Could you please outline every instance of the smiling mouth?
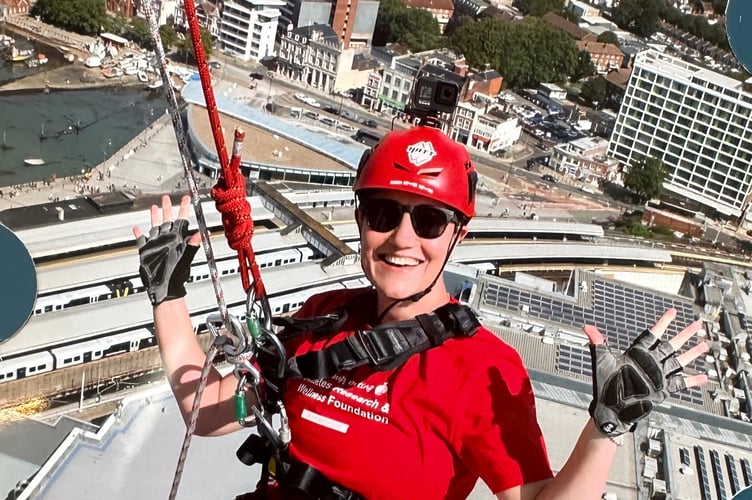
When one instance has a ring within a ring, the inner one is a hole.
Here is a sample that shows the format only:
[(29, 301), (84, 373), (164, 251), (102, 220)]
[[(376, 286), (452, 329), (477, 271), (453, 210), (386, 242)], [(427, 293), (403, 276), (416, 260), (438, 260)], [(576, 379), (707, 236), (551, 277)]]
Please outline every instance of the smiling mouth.
[(389, 265), (399, 267), (413, 267), (418, 265), (422, 262), (414, 258), (406, 257), (401, 257), (384, 254), (379, 255), (381, 261)]

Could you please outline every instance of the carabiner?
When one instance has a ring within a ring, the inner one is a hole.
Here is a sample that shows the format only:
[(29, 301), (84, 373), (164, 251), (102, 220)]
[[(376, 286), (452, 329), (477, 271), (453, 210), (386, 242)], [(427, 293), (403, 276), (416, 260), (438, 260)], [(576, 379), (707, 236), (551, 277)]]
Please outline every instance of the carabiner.
[(209, 330), (215, 339), (220, 337), (224, 337), (229, 341), (224, 343), (223, 349), (226, 354), (232, 356), (238, 356), (254, 346), (248, 342), (240, 320), (230, 314), (228, 317), (230, 321), (229, 325), (225, 325), (230, 335), (222, 335), (219, 330), (224, 324), (220, 314), (216, 313), (212, 313), (207, 316), (206, 323)]

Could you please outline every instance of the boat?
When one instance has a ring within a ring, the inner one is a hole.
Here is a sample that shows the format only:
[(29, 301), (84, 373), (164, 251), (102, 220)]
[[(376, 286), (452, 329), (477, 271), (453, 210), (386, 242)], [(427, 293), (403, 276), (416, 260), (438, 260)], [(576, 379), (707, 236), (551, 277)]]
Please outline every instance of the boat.
[(119, 68), (115, 67), (111, 67), (109, 68), (105, 68), (101, 70), (103, 76), (107, 78), (119, 77), (123, 75), (123, 71)]
[(92, 57), (87, 58), (85, 62), (84, 63), (86, 67), (92, 68), (101, 66), (102, 61), (101, 58), (94, 56), (90, 56)]
[(30, 58), (33, 54), (33, 48), (19, 49), (13, 44), (10, 51), (6, 55), (6, 59), (10, 62), (24, 62)]
[(138, 70), (137, 72), (137, 76), (138, 80), (145, 83), (148, 81), (148, 77), (146, 73), (147, 72), (141, 71), (143, 70)]
[(153, 91), (158, 89), (162, 87), (163, 83), (162, 79), (157, 79), (147, 84), (147, 89)]
[(37, 55), (37, 58), (38, 64), (42, 65), (48, 63), (49, 61), (48, 57), (45, 54), (41, 53)]
[(40, 166), (45, 164), (45, 160), (38, 158), (28, 158), (24, 160), (25, 165), (28, 166)]

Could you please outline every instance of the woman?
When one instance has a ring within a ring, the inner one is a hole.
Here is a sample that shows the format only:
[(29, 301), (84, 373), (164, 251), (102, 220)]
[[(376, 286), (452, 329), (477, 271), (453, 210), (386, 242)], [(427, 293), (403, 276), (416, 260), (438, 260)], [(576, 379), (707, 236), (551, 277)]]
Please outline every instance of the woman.
[[(671, 391), (704, 383), (704, 376), (684, 378), (680, 370), (707, 348), (703, 345), (679, 356), (674, 351), (703, 326), (695, 322), (669, 343), (657, 341), (676, 314), (671, 309), (622, 356), (610, 354), (599, 331), (590, 325), (584, 329), (593, 346), (595, 380), (592, 416), (564, 468), (553, 478), (536, 415), (530, 380), (517, 352), (466, 315), (452, 324), (462, 324), (431, 347), (388, 362), (374, 358), (375, 345), (388, 350), (395, 345), (390, 339), (417, 325), (428, 332), (448, 309), (461, 316), (467, 310), (455, 305), (440, 276), (453, 248), (467, 234), (467, 224), (475, 211), (476, 172), (465, 149), (435, 128), (421, 127), (389, 133), (360, 166), (354, 188), (357, 199), (355, 217), (360, 231), (362, 267), (373, 288), (327, 292), (309, 299), (296, 316), (306, 318), (336, 312), (345, 319), (336, 332), (324, 335), (304, 332), (285, 345), (302, 367), (311, 356), (345, 344), (367, 352), (371, 362), (351, 368), (326, 372), (320, 377), (291, 377), (283, 393), (293, 438), (289, 449), (290, 462), (307, 464), (333, 483), (367, 498), (466, 498), (479, 477), (502, 499), (555, 498), (600, 498), (617, 448), (616, 437), (630, 429)], [(152, 235), (148, 240), (134, 227), (141, 248), (144, 283), (157, 282), (156, 293), (151, 293), (157, 336), (170, 383), (186, 418), (190, 412), (196, 381), (205, 358), (193, 335), (181, 288), (199, 236), (187, 237), (187, 222), (172, 221), (172, 207), (165, 196), (162, 211), (152, 206)], [(198, 433), (210, 436), (238, 430), (232, 400), (237, 380), (212, 372), (201, 406)], [(187, 218), (189, 207), (187, 196), (180, 205), (179, 219)], [(155, 265), (154, 254), (166, 255), (166, 265)], [(168, 269), (167, 275), (150, 280), (155, 269)], [(643, 383), (645, 391), (633, 395), (628, 388)]]

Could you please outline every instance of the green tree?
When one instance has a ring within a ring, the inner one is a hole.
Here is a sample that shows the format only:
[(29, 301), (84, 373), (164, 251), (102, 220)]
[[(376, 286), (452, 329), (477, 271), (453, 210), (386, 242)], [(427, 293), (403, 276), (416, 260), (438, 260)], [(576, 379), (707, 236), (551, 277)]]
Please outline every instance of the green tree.
[(514, 3), (523, 14), (541, 17), (549, 12), (553, 12), (558, 13), (564, 10), (564, 0), (518, 0)]
[(618, 5), (614, 8), (613, 15), (613, 21), (622, 28), (627, 30), (642, 37), (648, 37), (654, 34), (658, 29), (660, 25), (660, 18), (661, 12), (664, 6), (662, 1), (654, 0), (621, 0)]
[(382, 46), (394, 42), (403, 44), (408, 47), (411, 51), (416, 52), (437, 48), (441, 45), (439, 25), (435, 18), (426, 10), (409, 8), (399, 0), (381, 0), (374, 30), (373, 46)]
[(141, 47), (150, 50), (154, 50), (154, 42), (152, 38), (148, 22), (144, 19), (140, 17), (135, 16), (131, 18), (129, 26), (126, 29), (124, 36), (137, 44)]
[(159, 27), (159, 31), (163, 46), (166, 52), (172, 47), (175, 47), (178, 43), (178, 37), (176, 32), (172, 24), (166, 24)]
[(606, 80), (603, 77), (599, 76), (594, 78), (589, 79), (583, 83), (580, 94), (580, 97), (592, 104), (594, 108), (598, 109), (604, 105), (608, 97), (608, 88)]
[(666, 170), (664, 163), (658, 158), (641, 159), (633, 160), (624, 176), (624, 184), (638, 199), (642, 204), (648, 200), (657, 198), (662, 194), (664, 181)]
[[(177, 41), (176, 46), (179, 58), (183, 58), (187, 61), (190, 57), (191, 61), (195, 62), (193, 44), (190, 29), (186, 33), (184, 38)], [(202, 27), (200, 30), (200, 35), (202, 47), (203, 47), (206, 59), (209, 60), (213, 52), (213, 40), (208, 30)]]
[(591, 59), (590, 53), (584, 50), (580, 50), (578, 55), (576, 64), (572, 75), (572, 79), (578, 81), (596, 74), (596, 68)]
[(619, 41), (617, 35), (611, 31), (606, 31), (602, 33), (597, 37), (597, 42), (602, 43), (609, 43), (614, 45), (619, 46)]
[(108, 17), (106, 13), (104, 1), (99, 0), (37, 0), (31, 10), (31, 15), (38, 16), (47, 23), (75, 32), (88, 35), (94, 35), (99, 34), (103, 27), (108, 26)]
[(513, 24), (488, 18), (461, 26), (450, 38), (449, 45), (457, 52), (465, 55), (471, 67), (481, 67), (487, 62), (503, 76), (506, 86), (515, 88), (536, 86), (540, 82), (564, 83), (573, 75), (579, 53), (575, 43), (569, 36), (538, 18), (530, 17), (519, 23)]

